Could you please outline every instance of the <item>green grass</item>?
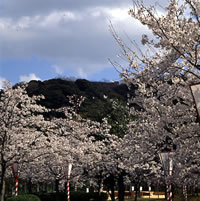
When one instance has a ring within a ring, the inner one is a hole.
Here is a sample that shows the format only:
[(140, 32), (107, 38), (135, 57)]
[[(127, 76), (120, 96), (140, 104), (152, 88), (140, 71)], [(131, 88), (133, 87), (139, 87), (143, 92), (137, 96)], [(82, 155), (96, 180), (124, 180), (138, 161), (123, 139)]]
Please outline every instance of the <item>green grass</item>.
[(150, 198), (138, 198), (138, 201), (163, 201), (165, 199), (154, 198), (148, 199)]
[[(160, 199), (154, 198), (156, 199), (151, 198), (153, 199), (143, 198), (138, 198), (137, 201), (165, 201), (165, 199)], [(135, 200), (131, 198), (129, 199), (125, 199), (125, 201), (133, 201)], [(118, 199), (114, 199), (117, 201), (118, 201)], [(199, 199), (199, 201), (200, 201), (200, 200)]]
[[(138, 198), (138, 201), (165, 201), (165, 199), (159, 199), (155, 198), (155, 199), (142, 198)], [(188, 201), (200, 201), (200, 196), (188, 196)], [(184, 200), (183, 196), (175, 196), (173, 200), (174, 201), (184, 201)], [(125, 201), (134, 201), (134, 199), (125, 199)]]

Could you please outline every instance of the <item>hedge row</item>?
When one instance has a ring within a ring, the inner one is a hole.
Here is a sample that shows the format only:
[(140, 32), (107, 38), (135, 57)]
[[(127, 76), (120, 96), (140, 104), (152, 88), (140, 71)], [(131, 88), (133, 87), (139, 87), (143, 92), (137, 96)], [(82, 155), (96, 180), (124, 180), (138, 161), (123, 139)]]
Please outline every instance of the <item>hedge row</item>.
[[(62, 192), (60, 193), (47, 193), (32, 195), (33, 194), (20, 195), (11, 197), (6, 200), (7, 201), (65, 201), (67, 200), (67, 196), (66, 193), (62, 193)], [(100, 196), (98, 192), (89, 193), (83, 192), (71, 192), (70, 199), (70, 201), (106, 201), (108, 197), (106, 193), (101, 193), (101, 195)]]
[(11, 197), (6, 199), (6, 201), (40, 201), (40, 198), (38, 196), (30, 194), (26, 194), (24, 195), (20, 195)]
[[(106, 201), (108, 197), (106, 193), (101, 193), (100, 197), (98, 192), (91, 193), (81, 192), (71, 192), (70, 195), (70, 201)], [(67, 196), (66, 193), (61, 193), (61, 192), (59, 193), (53, 193), (37, 194), (41, 201), (65, 201), (67, 200)]]

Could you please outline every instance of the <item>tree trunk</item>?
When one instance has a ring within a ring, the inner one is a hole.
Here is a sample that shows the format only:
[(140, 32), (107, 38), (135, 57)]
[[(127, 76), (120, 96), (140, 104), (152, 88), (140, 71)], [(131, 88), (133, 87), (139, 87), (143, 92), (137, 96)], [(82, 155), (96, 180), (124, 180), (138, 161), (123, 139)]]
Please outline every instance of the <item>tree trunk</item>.
[(28, 187), (27, 185), (28, 189), (28, 193), (31, 194), (32, 192), (32, 182), (30, 177), (28, 180)]
[[(115, 201), (115, 196), (114, 189), (114, 185), (115, 184), (111, 185), (111, 200), (114, 201)], [(114, 183), (114, 182), (113, 181), (113, 183)]]
[(115, 179), (113, 174), (111, 174), (111, 175), (107, 177), (104, 181), (104, 184), (107, 188), (107, 193), (108, 191), (110, 198), (111, 196), (111, 201), (115, 201), (115, 196), (114, 192), (115, 186)]
[(109, 184), (111, 192), (110, 197), (111, 195), (111, 201), (115, 201), (115, 194), (114, 190), (115, 184), (115, 180), (113, 175), (110, 175), (109, 180)]
[(57, 178), (55, 181), (55, 189), (56, 193), (59, 193), (59, 180)]
[(48, 183), (43, 184), (45, 185), (45, 190), (44, 188), (45, 193), (48, 193)]
[(6, 186), (5, 181), (6, 167), (6, 165), (4, 164), (0, 165), (2, 166), (1, 178), (0, 189), (0, 201), (4, 201), (5, 195), (5, 186), (6, 188), (5, 184)]
[(64, 185), (64, 192), (67, 193), (67, 182), (65, 182)]
[(25, 181), (27, 180), (23, 181), (23, 193), (27, 194), (27, 181)]
[(40, 191), (40, 183), (37, 183), (37, 187), (36, 185), (37, 190), (36, 190), (38, 194)]
[(4, 179), (0, 182), (2, 182), (1, 185), (0, 197), (0, 201), (4, 201), (5, 195), (5, 179)]
[(120, 201), (124, 201), (124, 190), (125, 192), (124, 181), (123, 174), (120, 174), (118, 180), (118, 200)]
[(135, 201), (137, 201), (138, 197), (138, 193), (139, 185), (136, 184), (135, 187)]
[(103, 191), (104, 184), (103, 183), (103, 179), (101, 179), (99, 183), (99, 190), (98, 188), (99, 196), (100, 196)]

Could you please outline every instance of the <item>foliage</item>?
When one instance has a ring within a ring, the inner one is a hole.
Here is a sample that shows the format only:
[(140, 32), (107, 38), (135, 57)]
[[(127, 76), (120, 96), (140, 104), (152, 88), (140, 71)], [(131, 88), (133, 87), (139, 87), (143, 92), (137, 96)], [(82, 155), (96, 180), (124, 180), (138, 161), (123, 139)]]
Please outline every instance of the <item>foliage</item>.
[[(150, 198), (152, 199), (144, 198), (138, 198), (138, 201), (162, 201), (165, 199)], [(188, 199), (190, 201), (199, 201), (200, 200), (200, 196), (189, 196)], [(174, 201), (184, 201), (184, 197), (180, 195), (179, 196), (175, 195), (173, 198)], [(134, 199), (125, 199), (125, 201), (134, 201)]]
[(200, 201), (200, 196), (190, 196), (189, 195), (188, 200), (193, 201)]
[(39, 197), (35, 195), (31, 194), (26, 194), (24, 195), (20, 195), (11, 197), (6, 200), (7, 201), (41, 201)]
[(47, 147), (49, 146), (50, 137), (47, 133), (47, 127), (50, 128), (49, 122), (45, 121), (42, 113), (48, 111), (44, 107), (37, 105), (37, 101), (43, 97), (41, 96), (35, 97), (29, 97), (25, 89), (26, 85), (19, 86), (13, 89), (10, 84), (6, 82), (0, 98), (0, 125), (1, 129), (0, 134), (0, 145), (1, 143), (0, 154), (1, 158), (0, 163), (0, 196), (1, 201), (3, 200), (4, 194), (5, 179), (10, 172), (8, 171), (11, 167), (13, 163), (18, 162), (19, 166), (21, 167), (23, 163), (26, 163), (34, 160), (39, 157), (48, 153)]
[(103, 118), (107, 116), (108, 113), (110, 113), (112, 105), (105, 100), (98, 99), (94, 97), (95, 98), (89, 99), (91, 98), (86, 98), (86, 99), (83, 103), (82, 107), (80, 109), (81, 116), (84, 118), (88, 118), (95, 121), (101, 122)]
[(89, 80), (80, 79), (73, 81), (57, 79), (48, 80), (43, 82), (39, 81), (32, 81), (28, 83), (27, 91), (30, 96), (35, 95), (44, 95), (45, 99), (41, 100), (40, 103), (45, 106), (49, 108), (57, 108), (69, 106), (69, 102), (65, 97), (75, 95), (79, 96), (83, 96), (86, 98), (84, 102), (81, 106), (79, 111), (82, 117), (91, 119), (92, 120), (100, 122), (106, 115), (110, 110), (110, 105), (106, 100), (105, 102), (104, 96), (107, 96), (109, 98), (115, 98), (120, 100), (126, 103), (127, 97), (127, 92), (129, 91), (128, 87), (124, 84), (120, 84), (116, 82), (115, 83), (93, 82), (87, 81)]
[(106, 117), (107, 117), (109, 125), (111, 125), (110, 133), (118, 136), (119, 137), (123, 138), (126, 134), (128, 129), (128, 125), (130, 121), (134, 119), (133, 115), (130, 114), (130, 109), (128, 104), (126, 103), (117, 99), (110, 99), (112, 100), (108, 100), (109, 105), (111, 105), (110, 110)]
[[(196, 0), (185, 0), (181, 1), (174, 0), (170, 0), (167, 6), (163, 9), (155, 5), (146, 6), (143, 0), (135, 0), (133, 8), (128, 11), (130, 15), (148, 28), (154, 37), (149, 38), (147, 35), (143, 34), (141, 38), (141, 43), (147, 50), (146, 52), (142, 51), (136, 51), (137, 47), (134, 49), (128, 47), (113, 30), (113, 34), (123, 51), (121, 57), (125, 57), (129, 64), (127, 68), (122, 68), (122, 75), (127, 82), (133, 81), (137, 81), (137, 77), (143, 77), (146, 83), (153, 81), (152, 77), (161, 77), (166, 73), (173, 75), (179, 76), (183, 75), (187, 77), (189, 74), (193, 77), (200, 78), (199, 73), (200, 68), (199, 67), (199, 48), (200, 50), (199, 41), (200, 32), (195, 30), (199, 30), (200, 19), (199, 14), (200, 2)], [(141, 84), (139, 79), (137, 84)]]
[[(106, 201), (108, 197), (106, 193), (101, 193), (101, 195), (100, 196), (98, 192), (89, 193), (83, 192), (78, 191), (80, 192), (71, 192), (70, 195), (70, 200), (73, 201), (91, 201), (89, 200), (98, 201)], [(54, 193), (38, 194), (38, 197), (39, 195), (41, 201), (66, 201), (67, 196), (66, 193), (62, 192), (58, 193)]]
[(59, 193), (51, 193), (37, 194), (37, 195), (40, 199), (42, 201), (66, 201), (66, 193), (61, 192)]
[(159, 178), (164, 174), (161, 167), (161, 163), (155, 159), (162, 150), (161, 146), (167, 137), (172, 141), (170, 151), (176, 151), (173, 155), (173, 177), (165, 177), (165, 182), (174, 182), (181, 186), (190, 183), (199, 185), (199, 157), (200, 150), (199, 125), (193, 101), (189, 87), (191, 83), (199, 82), (200, 76), (200, 40), (199, 42), (200, 34), (199, 30), (200, 20), (200, 2), (196, 0), (185, 0), (181, 1), (175, 0), (169, 0), (168, 5), (163, 9), (155, 5), (146, 6), (143, 0), (135, 0), (133, 8), (129, 10), (129, 14), (136, 20), (147, 27), (152, 32), (151, 39), (146, 35), (142, 35), (141, 42), (147, 51), (137, 51), (137, 44), (134, 49), (127, 46), (112, 28), (113, 35), (122, 49), (120, 57), (128, 61), (128, 67), (122, 67), (121, 75), (126, 83), (137, 86), (136, 96), (131, 98), (131, 102), (140, 106), (141, 110), (136, 110), (132, 107), (132, 113), (139, 118), (130, 124), (129, 134), (126, 136), (129, 141), (127, 147), (134, 146), (138, 141), (137, 148), (143, 153), (141, 157), (146, 158), (145, 163)]

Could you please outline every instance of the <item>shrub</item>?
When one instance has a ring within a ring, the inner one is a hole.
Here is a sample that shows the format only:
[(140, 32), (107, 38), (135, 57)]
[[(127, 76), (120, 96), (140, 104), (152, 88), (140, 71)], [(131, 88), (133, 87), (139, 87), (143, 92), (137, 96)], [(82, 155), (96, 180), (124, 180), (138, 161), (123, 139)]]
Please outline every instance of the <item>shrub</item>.
[(66, 198), (66, 193), (61, 192), (59, 193), (47, 193), (37, 194), (37, 195), (40, 199), (42, 201), (64, 201), (68, 200)]
[[(200, 201), (200, 196), (196, 196), (188, 195), (188, 200), (191, 201)], [(179, 196), (176, 195), (173, 200), (176, 201), (184, 201), (184, 199), (183, 195), (179, 195)]]
[[(91, 193), (81, 192), (71, 192), (70, 195), (70, 201), (106, 201), (108, 197), (106, 193), (101, 193), (101, 196), (99, 196), (98, 192)], [(62, 192), (58, 193), (51, 193), (37, 194), (41, 201), (65, 201), (67, 200), (67, 196), (66, 193)]]
[(89, 193), (81, 192), (72, 192), (71, 195), (71, 201), (89, 201), (90, 197), (89, 199)]
[(8, 201), (40, 201), (40, 198), (38, 196), (30, 194), (26, 194), (24, 195), (20, 195), (11, 197), (6, 200)]
[(193, 201), (200, 201), (200, 196), (189, 196), (188, 200)]
[(101, 194), (100, 196), (98, 192), (87, 193), (85, 192), (72, 192), (71, 195), (71, 201), (106, 201), (108, 197), (106, 193), (101, 193)]
[(108, 195), (105, 193), (101, 193), (100, 196), (98, 192), (93, 192), (95, 193), (90, 193), (90, 200), (99, 201), (106, 201), (108, 199)]
[(181, 195), (175, 195), (174, 197), (174, 201), (184, 201), (184, 197)]

